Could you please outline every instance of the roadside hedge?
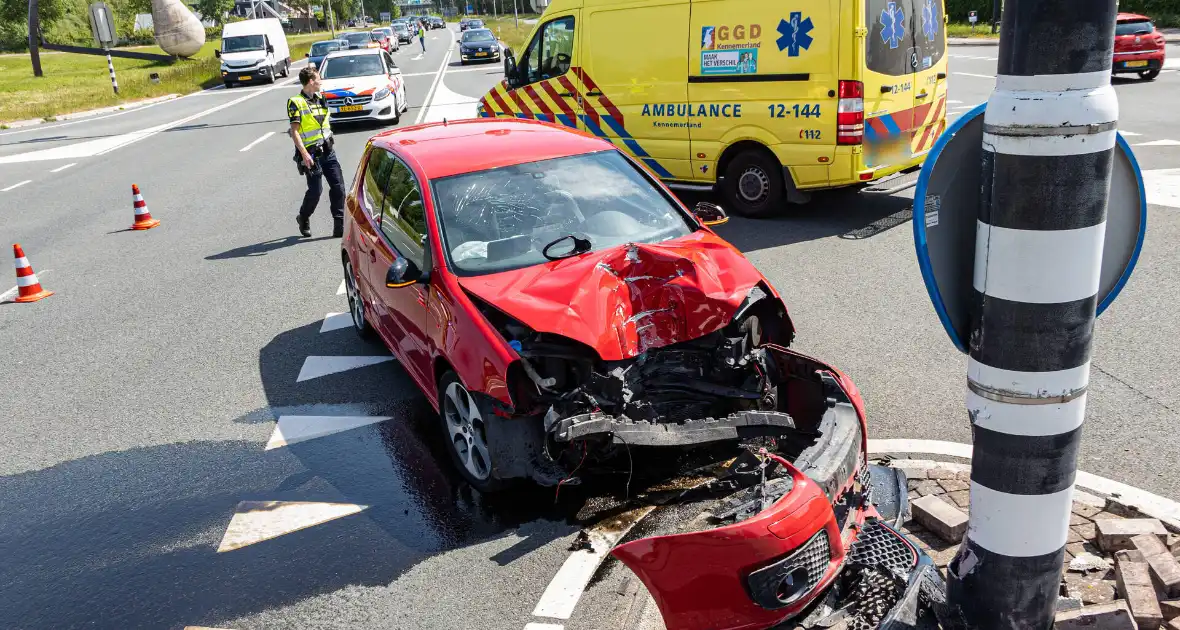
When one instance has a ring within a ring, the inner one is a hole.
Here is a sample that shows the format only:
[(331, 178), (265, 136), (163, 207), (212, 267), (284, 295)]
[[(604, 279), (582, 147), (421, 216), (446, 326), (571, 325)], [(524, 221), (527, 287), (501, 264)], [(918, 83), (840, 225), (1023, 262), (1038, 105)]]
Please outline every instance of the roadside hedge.
[[(1180, 27), (1180, 0), (1120, 0), (1119, 5), (1119, 11), (1143, 14), (1153, 18), (1160, 27)], [(993, 4), (991, 0), (945, 0), (946, 12), (952, 22), (967, 23), (969, 11), (976, 10), (979, 20), (979, 24), (986, 24), (990, 22)]]

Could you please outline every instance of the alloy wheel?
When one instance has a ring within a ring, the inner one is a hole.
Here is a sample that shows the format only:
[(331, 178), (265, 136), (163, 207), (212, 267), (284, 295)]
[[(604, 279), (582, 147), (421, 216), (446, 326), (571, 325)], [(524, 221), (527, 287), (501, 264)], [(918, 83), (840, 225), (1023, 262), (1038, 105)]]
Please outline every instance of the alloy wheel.
[(487, 480), (491, 473), (491, 463), (488, 449), (485, 424), (479, 409), (471, 395), (460, 383), (454, 382), (449, 385), (445, 391), (443, 405), (443, 415), (450, 443), (467, 473), (477, 480)]

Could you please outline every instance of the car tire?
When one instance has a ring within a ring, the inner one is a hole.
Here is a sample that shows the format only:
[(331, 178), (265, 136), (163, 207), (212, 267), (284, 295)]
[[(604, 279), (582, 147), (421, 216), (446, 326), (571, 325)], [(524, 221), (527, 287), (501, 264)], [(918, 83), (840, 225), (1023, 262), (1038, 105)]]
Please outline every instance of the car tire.
[(390, 122), (391, 124), (396, 125), (400, 123), (400, 118), (402, 110), (401, 105), (396, 94), (395, 93), (394, 100), (393, 111), (394, 115)]
[(748, 149), (740, 153), (731, 160), (726, 169), (723, 189), (729, 205), (734, 213), (747, 218), (765, 218), (780, 210), (785, 200), (785, 190), (782, 167), (774, 157), (764, 150)]
[(469, 392), (453, 371), (447, 371), (439, 380), (439, 406), (440, 424), (447, 450), (458, 472), (471, 486), (482, 493), (492, 493), (507, 487), (506, 480), (498, 478), (490, 454), (494, 450), (488, 447), (486, 419), (491, 417), (492, 411), (491, 404), (483, 394)]
[(235, 83), (231, 81), (225, 81), (224, 84), (225, 89), (230, 89), (234, 87)]
[(374, 338), (374, 331), (369, 321), (363, 298), (360, 293), (356, 277), (355, 269), (349, 259), (345, 258), (344, 265), (344, 277), (346, 293), (354, 329), (360, 338), (367, 340)]
[(1158, 77), (1160, 73), (1160, 69), (1153, 69), (1137, 73), (1142, 80), (1151, 81)]

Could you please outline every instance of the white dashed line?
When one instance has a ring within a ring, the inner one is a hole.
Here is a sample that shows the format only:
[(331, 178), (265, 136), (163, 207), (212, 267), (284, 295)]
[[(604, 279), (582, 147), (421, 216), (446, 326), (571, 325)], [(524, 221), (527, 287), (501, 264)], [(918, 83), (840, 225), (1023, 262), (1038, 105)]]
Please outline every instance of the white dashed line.
[(25, 180), (10, 186), (6, 188), (0, 189), (0, 192), (8, 192), (26, 184), (31, 183), (32, 180)]
[(980, 78), (995, 79), (995, 75), (978, 74), (962, 72), (956, 72), (952, 74), (963, 76), (967, 76)]
[(547, 587), (533, 611), (534, 616), (554, 619), (569, 620), (581, 596), (600, 565), (616, 544), (629, 532), (631, 528), (654, 510), (654, 506), (646, 506), (621, 515), (615, 519), (603, 530), (592, 528), (585, 530), (592, 549), (572, 552)]
[(345, 280), (341, 280), (341, 282), (337, 291), (335, 295), (344, 295), (346, 292), (346, 284)]
[(352, 324), (351, 313), (328, 313), (324, 319), (319, 332), (323, 333), (350, 327)]
[(393, 418), (384, 416), (280, 416), (264, 450), (270, 450), (386, 421)]
[(75, 163), (69, 163), (57, 168), (50, 171), (52, 173), (57, 173), (65, 170), (77, 164)]
[(1180, 146), (1180, 141), (1169, 139), (1162, 139), (1160, 140), (1138, 143), (1132, 146)]
[(1125, 131), (1120, 129), (1118, 133), (1126, 137), (1141, 136), (1142, 134), (1134, 132), (1129, 131)]
[(253, 141), (238, 151), (240, 152), (244, 152), (248, 151), (255, 146), (260, 143), (264, 141), (276, 133), (273, 131), (268, 132), (259, 138)]

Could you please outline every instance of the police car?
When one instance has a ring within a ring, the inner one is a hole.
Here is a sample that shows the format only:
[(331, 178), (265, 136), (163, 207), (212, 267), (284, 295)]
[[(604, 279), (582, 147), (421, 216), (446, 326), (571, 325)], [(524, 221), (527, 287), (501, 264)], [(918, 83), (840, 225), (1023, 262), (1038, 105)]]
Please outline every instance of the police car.
[(389, 121), (395, 124), (399, 122), (401, 113), (408, 111), (408, 101), (401, 72), (388, 52), (381, 49), (361, 49), (329, 53), (320, 66), (321, 90), (326, 100), (333, 123), (353, 121)]

